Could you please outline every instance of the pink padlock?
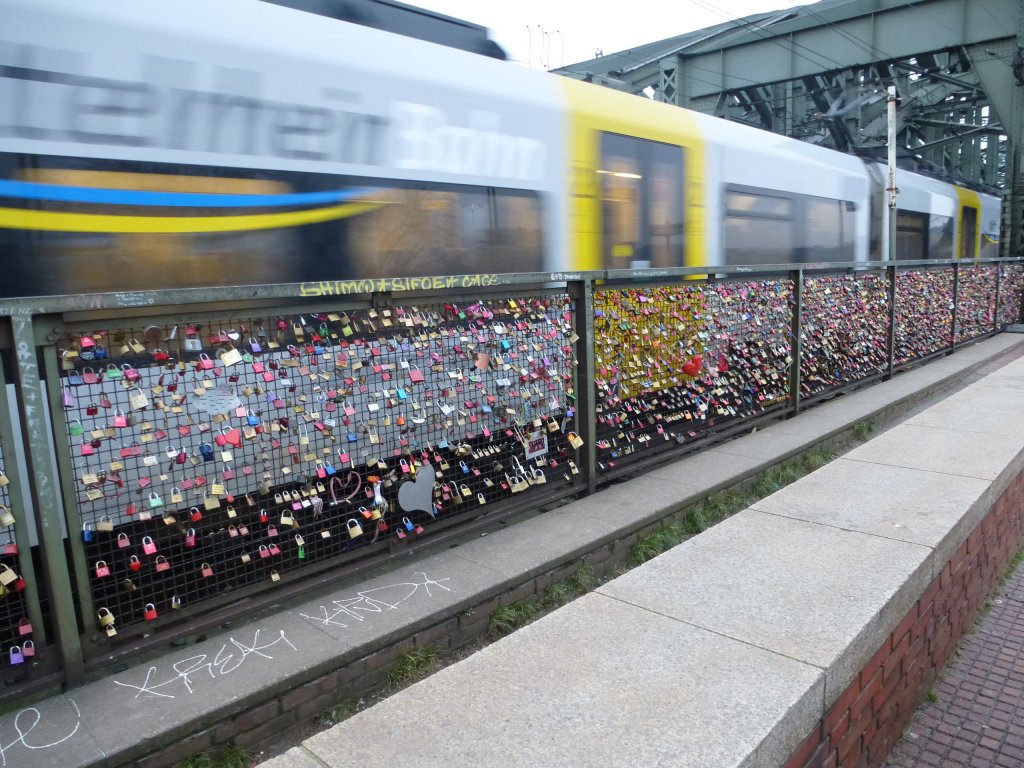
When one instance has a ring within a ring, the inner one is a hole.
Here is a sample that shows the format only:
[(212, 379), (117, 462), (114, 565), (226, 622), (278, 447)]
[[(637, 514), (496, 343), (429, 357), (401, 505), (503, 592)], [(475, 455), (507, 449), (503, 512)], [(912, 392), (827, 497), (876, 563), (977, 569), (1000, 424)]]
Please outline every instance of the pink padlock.
[(143, 550), (145, 554), (150, 555), (156, 554), (157, 548), (152, 538), (148, 536), (144, 536), (142, 540), (143, 546)]

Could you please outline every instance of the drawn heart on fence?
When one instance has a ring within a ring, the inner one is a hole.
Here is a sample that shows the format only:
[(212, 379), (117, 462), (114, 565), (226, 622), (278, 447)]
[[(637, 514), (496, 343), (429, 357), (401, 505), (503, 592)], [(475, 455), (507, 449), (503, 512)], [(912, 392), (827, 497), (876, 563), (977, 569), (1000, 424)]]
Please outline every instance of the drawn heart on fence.
[(398, 503), (404, 511), (409, 512), (417, 510), (427, 512), (433, 519), (436, 515), (432, 500), (435, 478), (435, 473), (432, 465), (425, 464), (417, 473), (415, 481), (406, 481), (400, 485), (398, 493)]

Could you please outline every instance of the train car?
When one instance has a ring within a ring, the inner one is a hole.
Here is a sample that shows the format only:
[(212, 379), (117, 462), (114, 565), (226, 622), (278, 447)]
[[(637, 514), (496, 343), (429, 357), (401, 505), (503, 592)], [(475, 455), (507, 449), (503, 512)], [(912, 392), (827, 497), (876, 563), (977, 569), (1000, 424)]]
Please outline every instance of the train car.
[[(5, 276), (0, 295), (8, 296), (449, 274), (867, 260), (886, 252), (877, 221), (883, 204), (875, 170), (857, 158), (717, 119), (454, 49), (252, 0), (116, 2), (112, 0), (0, 0), (0, 248)], [(998, 240), (998, 199), (902, 172), (900, 255), (974, 257)]]

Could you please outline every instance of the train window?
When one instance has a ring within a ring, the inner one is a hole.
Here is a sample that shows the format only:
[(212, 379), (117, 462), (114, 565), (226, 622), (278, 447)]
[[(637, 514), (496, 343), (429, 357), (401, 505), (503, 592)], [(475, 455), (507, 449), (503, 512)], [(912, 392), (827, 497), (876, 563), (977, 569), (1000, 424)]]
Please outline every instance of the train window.
[(853, 227), (853, 214), (855, 209), (851, 204), (844, 201), (808, 196), (799, 199), (803, 204), (804, 237), (799, 250), (805, 262), (844, 261), (854, 261)]
[(953, 258), (953, 217), (931, 214), (929, 217), (928, 258), (949, 260)]
[(734, 265), (769, 264), (781, 264), (793, 262), (796, 244), (794, 234), (793, 199), (750, 191), (730, 189), (726, 191), (725, 250), (726, 263)]
[(728, 191), (727, 200), (727, 210), (729, 214), (791, 219), (793, 215), (793, 199), (746, 192), (733, 191)]
[(896, 260), (920, 260), (928, 257), (928, 214), (902, 210), (897, 210), (897, 221)]
[(533, 194), (492, 188), (455, 191), (436, 189), (384, 189), (374, 196), (381, 207), (366, 215), (353, 217), (349, 223), (345, 248), (354, 273), (362, 277), (409, 275), (468, 274), (495, 272), (532, 272), (541, 269), (542, 235), (539, 199)]
[(606, 133), (602, 135), (600, 178), (602, 199), (603, 240), (603, 260), (605, 268), (635, 268), (683, 266), (683, 151), (681, 147), (630, 137)]

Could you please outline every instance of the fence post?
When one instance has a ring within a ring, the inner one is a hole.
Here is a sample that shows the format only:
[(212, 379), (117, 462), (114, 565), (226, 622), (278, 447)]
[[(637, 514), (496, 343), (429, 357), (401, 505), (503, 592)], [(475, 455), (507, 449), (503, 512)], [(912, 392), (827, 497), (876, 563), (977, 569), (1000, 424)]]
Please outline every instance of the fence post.
[(887, 338), (887, 372), (885, 378), (887, 380), (891, 379), (894, 373), (895, 360), (896, 320), (897, 320), (896, 307), (897, 290), (896, 286), (897, 278), (897, 268), (895, 262), (885, 269), (889, 280), (888, 309), (889, 320)]
[(960, 265), (958, 261), (953, 264), (953, 305), (949, 354), (955, 352), (956, 348), (956, 341), (958, 326), (959, 302), (959, 271)]
[(596, 406), (595, 401), (594, 318), (593, 281), (585, 276), (582, 280), (567, 282), (568, 291), (574, 302), (574, 332), (577, 338), (575, 344), (576, 366), (576, 426), (584, 442), (580, 455), (587, 493), (595, 493), (597, 483), (596, 458)]
[[(11, 319), (21, 397), (23, 428), (27, 437), (28, 460), (34, 491), (35, 506), (38, 515), (42, 560), (52, 605), (52, 616), (67, 684), (75, 685), (84, 678), (84, 664), (76, 611), (74, 603), (61, 523), (61, 507), (58, 488), (50, 471), (52, 440), (47, 428), (44, 410), (48, 404), (40, 395), (40, 382), (33, 319), (30, 315), (14, 315)], [(50, 408), (62, 409), (58, 382), (47, 381)]]
[(11, 513), (15, 519), (15, 542), (18, 546), (18, 573), (25, 579), (25, 603), (29, 620), (33, 627), (33, 639), (39, 645), (47, 644), (47, 636), (40, 605), (40, 590), (31, 551), (30, 521), (26, 512), (30, 495), (29, 489), (23, 488), (18, 475), (14, 470), (19, 451), (14, 438), (12, 424), (14, 418), (7, 406), (7, 384), (3, 368), (0, 364), (0, 390), (3, 394), (4, 402), (0, 407), (0, 448), (10, 481), (7, 487), (10, 501)]
[(790, 277), (793, 287), (793, 297), (790, 336), (791, 336), (790, 392), (792, 403), (792, 415), (796, 415), (800, 411), (801, 399), (802, 371), (802, 326), (803, 282), (803, 269), (799, 269), (790, 271)]
[(997, 332), (1001, 329), (1000, 318), (1000, 289), (1002, 268), (1002, 264), (995, 264), (996, 281), (993, 320), (993, 331)]

